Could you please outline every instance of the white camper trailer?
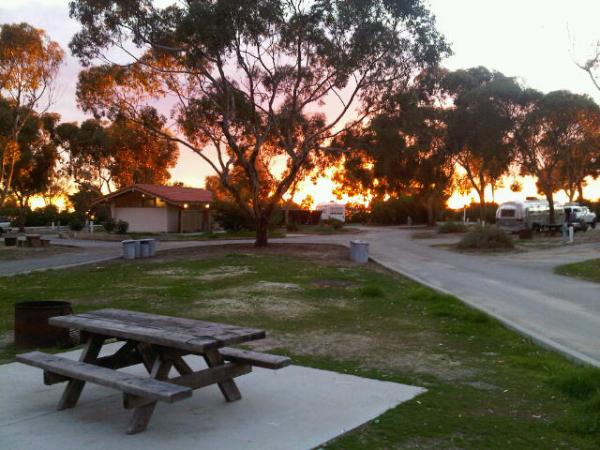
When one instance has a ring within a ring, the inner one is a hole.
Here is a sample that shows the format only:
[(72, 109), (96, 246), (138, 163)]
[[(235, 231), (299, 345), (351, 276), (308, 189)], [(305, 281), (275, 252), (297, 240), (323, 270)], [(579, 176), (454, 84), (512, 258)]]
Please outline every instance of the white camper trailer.
[(559, 228), (563, 225), (565, 218), (565, 213), (563, 205), (555, 203), (554, 208), (554, 221), (550, 222), (550, 209), (547, 201), (536, 199), (528, 199), (524, 201), (503, 202), (498, 208), (496, 212), (496, 226), (508, 232), (518, 232), (521, 230), (529, 230), (538, 231), (546, 229)]
[(316, 210), (321, 211), (321, 220), (334, 219), (345, 223), (345, 205), (332, 202), (328, 203), (321, 203), (316, 206)]

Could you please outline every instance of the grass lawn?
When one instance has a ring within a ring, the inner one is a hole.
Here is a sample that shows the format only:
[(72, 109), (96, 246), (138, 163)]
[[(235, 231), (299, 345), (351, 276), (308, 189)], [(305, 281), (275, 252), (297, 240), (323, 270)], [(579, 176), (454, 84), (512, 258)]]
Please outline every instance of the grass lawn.
[[(462, 305), (453, 297), (442, 295), (372, 264), (357, 266), (345, 260), (347, 250), (335, 246), (274, 246), (258, 252), (249, 246), (178, 250), (157, 260), (105, 263), (100, 265), (67, 270), (51, 271), (0, 279), (0, 329), (6, 338), (12, 327), (14, 301), (56, 299), (72, 301), (76, 313), (108, 306), (240, 324), (267, 329), (268, 338), (253, 345), (256, 349), (288, 354), (299, 364), (368, 377), (423, 386), (429, 391), (324, 446), (333, 449), (449, 448), (482, 449), (534, 448), (597, 449), (600, 445), (600, 370), (579, 367), (530, 343), (483, 314)], [(9, 345), (2, 350), (2, 361), (11, 361), (16, 350)]]
[(562, 275), (565, 275), (574, 277), (589, 281), (600, 283), (600, 258), (570, 264), (562, 265), (555, 268), (555, 272)]

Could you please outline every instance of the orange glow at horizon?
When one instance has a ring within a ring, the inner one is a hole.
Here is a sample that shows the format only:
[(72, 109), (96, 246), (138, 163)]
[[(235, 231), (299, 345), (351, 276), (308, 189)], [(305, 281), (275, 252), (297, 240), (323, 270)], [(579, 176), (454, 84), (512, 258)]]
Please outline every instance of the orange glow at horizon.
[[(46, 202), (45, 202), (43, 197), (39, 196), (35, 196), (30, 199), (29, 204), (30, 208), (33, 210), (47, 206)], [(67, 201), (63, 196), (59, 196), (52, 199), (51, 204), (56, 206), (60, 211), (67, 209)]]
[[(512, 177), (504, 177), (501, 181), (501, 187), (497, 188), (492, 199), (492, 191), (489, 185), (485, 192), (485, 197), (487, 202), (495, 201), (498, 204), (509, 201), (523, 201), (528, 197), (532, 197), (545, 198), (543, 194), (539, 193), (536, 187), (536, 178), (531, 176), (517, 177), (517, 181), (521, 182), (522, 188), (520, 192), (513, 192), (510, 188), (511, 183), (515, 179)], [(462, 194), (456, 191), (451, 196), (447, 202), (448, 207), (452, 209), (460, 209), (469, 204), (479, 202), (479, 197), (473, 188), (468, 194)], [(584, 198), (595, 201), (600, 200), (600, 178), (596, 179), (589, 177), (586, 180), (586, 184), (583, 189)], [(562, 203), (568, 202), (568, 197), (564, 190), (555, 193), (553, 197), (555, 201)]]
[[(310, 194), (314, 201), (310, 209), (314, 209), (318, 204), (332, 202), (347, 204), (345, 203), (354, 203), (366, 205), (372, 200), (373, 196), (369, 193), (356, 196), (350, 196), (344, 193), (339, 199), (334, 193), (338, 185), (332, 180), (337, 168), (330, 168), (325, 170), (324, 175), (317, 178), (314, 182), (308, 177), (298, 183), (298, 188), (293, 197), (293, 201), (299, 204)], [(284, 196), (286, 200), (290, 198), (289, 193)]]

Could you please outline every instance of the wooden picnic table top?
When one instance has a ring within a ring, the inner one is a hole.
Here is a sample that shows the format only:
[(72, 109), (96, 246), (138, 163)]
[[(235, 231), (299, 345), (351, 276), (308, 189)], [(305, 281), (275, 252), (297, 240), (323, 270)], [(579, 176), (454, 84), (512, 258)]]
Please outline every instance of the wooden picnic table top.
[(203, 353), (209, 350), (264, 338), (266, 334), (264, 330), (225, 324), (125, 310), (108, 308), (89, 312), (71, 315), (53, 317), (49, 319), (49, 324), (60, 327), (76, 329), (95, 334), (163, 346), (192, 353)]

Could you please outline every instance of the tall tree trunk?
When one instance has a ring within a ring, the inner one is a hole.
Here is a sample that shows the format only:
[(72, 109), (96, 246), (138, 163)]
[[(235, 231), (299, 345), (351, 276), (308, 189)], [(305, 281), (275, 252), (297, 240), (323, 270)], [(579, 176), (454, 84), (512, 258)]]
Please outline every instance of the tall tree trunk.
[(555, 214), (553, 197), (553, 193), (551, 191), (550, 193), (546, 193), (546, 196), (548, 203), (550, 211), (549, 225), (554, 225), (555, 221)]
[(256, 219), (256, 234), (255, 247), (266, 247), (268, 244), (268, 232), (270, 217), (263, 213), (261, 213)]
[(435, 224), (435, 213), (433, 203), (434, 205), (434, 199), (432, 195), (430, 195), (427, 200), (427, 213), (428, 219), (427, 219), (429, 227), (430, 226), (434, 226)]
[(580, 180), (577, 184), (578, 197), (578, 201), (584, 201), (583, 190), (583, 184)]
[(477, 190), (479, 196), (480, 212), (480, 220), (482, 224), (485, 222), (486, 216), (486, 206), (484, 188), (480, 190)]

